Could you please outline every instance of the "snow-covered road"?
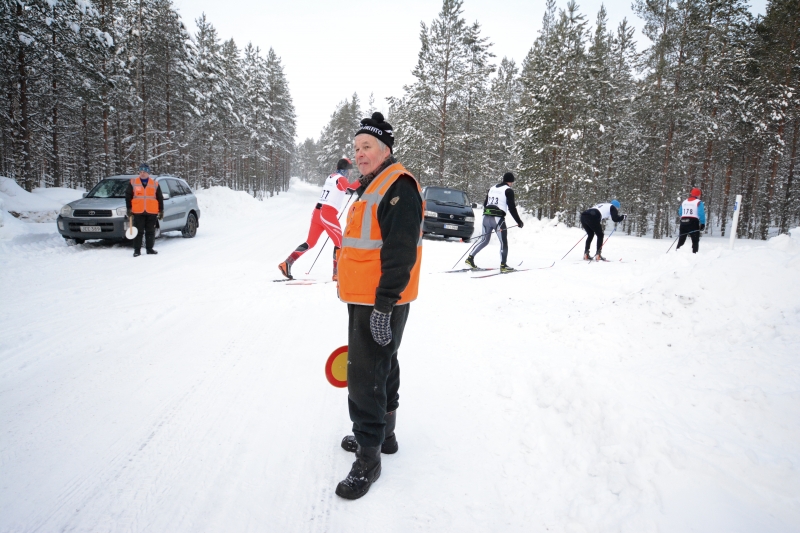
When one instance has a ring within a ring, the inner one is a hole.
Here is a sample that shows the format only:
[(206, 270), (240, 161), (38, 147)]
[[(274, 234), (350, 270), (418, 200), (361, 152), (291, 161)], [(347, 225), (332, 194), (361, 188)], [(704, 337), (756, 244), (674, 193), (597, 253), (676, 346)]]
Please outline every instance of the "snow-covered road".
[[(168, 236), (156, 242), (159, 255), (133, 259), (130, 246), (91, 244), (67, 247), (52, 223), (30, 224), (30, 230), (0, 241), (0, 532), (57, 531), (285, 532), (290, 531), (461, 531), (792, 532), (800, 528), (800, 231), (765, 242), (740, 241), (732, 252), (724, 239), (703, 238), (698, 256), (685, 249), (665, 255), (669, 242), (614, 235), (605, 250), (612, 263), (583, 264), (578, 250), (558, 261), (582, 232), (534, 220), (510, 232), (510, 263), (554, 268), (474, 280), (468, 274), (443, 274), (466, 250), (464, 243), (425, 240), (420, 299), (413, 304), (400, 355), (402, 380), (397, 432), (400, 452), (383, 458), (383, 474), (365, 498), (351, 503), (334, 496), (335, 485), (348, 471), (353, 458), (338, 446), (349, 429), (345, 391), (326, 384), (323, 366), (328, 353), (346, 342), (346, 310), (332, 284), (288, 286), (270, 281), (279, 277), (276, 266), (304, 237), (318, 189), (296, 181), (289, 193), (261, 202), (221, 188), (198, 192), (203, 214), (196, 239)], [(329, 243), (309, 277), (330, 278)], [(478, 256), (478, 265), (497, 266), (496, 242)], [(295, 264), (296, 275), (308, 270), (320, 245)]]

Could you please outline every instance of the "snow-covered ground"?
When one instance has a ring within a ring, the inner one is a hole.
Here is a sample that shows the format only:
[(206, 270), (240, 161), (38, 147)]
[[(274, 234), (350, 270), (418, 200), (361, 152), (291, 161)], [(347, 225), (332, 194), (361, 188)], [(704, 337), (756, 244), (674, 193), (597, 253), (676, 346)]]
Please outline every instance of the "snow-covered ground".
[(11, 212), (16, 213), (15, 218), (28, 221), (41, 222), (55, 221), (62, 206), (67, 203), (82, 197), (82, 191), (66, 188), (35, 188), (32, 192), (28, 192), (17, 184), (14, 180), (0, 176), (0, 239), (8, 238), (8, 231), (2, 233), (3, 221), (8, 219)]
[[(130, 246), (91, 243), (68, 247), (51, 222), (35, 224), (14, 219), (0, 245), (0, 531), (342, 532), (351, 531), (688, 532), (800, 531), (800, 231), (765, 242), (739, 241), (731, 252), (725, 239), (703, 238), (698, 256), (686, 248), (664, 254), (671, 241), (613, 235), (605, 248), (611, 263), (580, 263), (580, 246), (564, 261), (558, 259), (581, 237), (581, 230), (530, 220), (522, 230), (510, 229), (510, 263), (533, 267), (556, 263), (553, 268), (474, 280), (469, 273), (443, 275), (467, 249), (464, 243), (425, 240), (420, 298), (413, 304), (400, 355), (403, 376), (397, 431), (400, 452), (383, 458), (383, 475), (362, 500), (345, 502), (333, 494), (354, 458), (338, 446), (350, 427), (345, 390), (331, 388), (323, 377), (326, 356), (346, 341), (346, 311), (333, 284), (293, 286), (277, 283), (277, 264), (304, 239), (318, 188), (296, 182), (288, 193), (262, 202), (221, 188), (198, 192), (203, 214), (195, 240), (169, 234), (157, 242), (158, 255), (133, 258)], [(330, 242), (309, 277), (330, 278)], [(496, 241), (477, 257), (480, 266), (499, 264)], [(320, 244), (294, 265), (301, 277), (317, 255)]]

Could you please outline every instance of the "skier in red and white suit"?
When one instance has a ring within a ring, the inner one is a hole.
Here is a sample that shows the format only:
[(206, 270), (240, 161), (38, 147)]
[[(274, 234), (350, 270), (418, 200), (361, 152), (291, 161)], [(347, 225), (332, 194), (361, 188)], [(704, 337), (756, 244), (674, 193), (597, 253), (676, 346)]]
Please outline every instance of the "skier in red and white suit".
[(327, 233), (334, 244), (333, 259), (333, 280), (337, 279), (337, 252), (342, 244), (342, 231), (338, 219), (339, 212), (346, 194), (352, 194), (360, 185), (358, 180), (351, 183), (348, 181), (349, 173), (352, 168), (352, 162), (346, 158), (338, 160), (336, 171), (326, 179), (320, 198), (313, 212), (310, 229), (306, 241), (297, 247), (286, 260), (278, 265), (281, 272), (287, 279), (293, 279), (291, 272), (291, 267), (294, 262), (309, 249), (314, 247), (323, 231)]

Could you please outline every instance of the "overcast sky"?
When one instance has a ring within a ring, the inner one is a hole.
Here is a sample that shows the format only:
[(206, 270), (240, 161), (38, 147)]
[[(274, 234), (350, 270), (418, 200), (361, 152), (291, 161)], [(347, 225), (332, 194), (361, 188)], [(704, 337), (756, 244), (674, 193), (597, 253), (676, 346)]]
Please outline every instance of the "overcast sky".
[[(441, 9), (442, 0), (406, 0), (399, 2), (372, 0), (173, 0), (190, 32), (196, 32), (194, 20), (204, 12), (222, 40), (233, 37), (240, 49), (250, 42), (266, 51), (271, 47), (281, 57), (296, 110), (298, 142), (310, 136), (316, 139), (338, 103), (357, 92), (365, 109), (370, 93), (374, 93), (376, 108), (385, 111), (387, 96), (402, 96), (402, 86), (413, 82), (412, 70), (416, 64), (419, 47), (420, 21), (430, 24)], [(470, 23), (477, 20), (482, 26), (483, 36), (489, 37), (497, 62), (505, 56), (520, 64), (529, 50), (541, 25), (545, 7), (545, 0), (464, 0), (464, 17)], [(585, 0), (578, 2), (580, 9), (592, 26), (602, 2), (606, 5), (610, 27), (615, 28), (624, 17), (635, 27), (640, 49), (650, 41), (640, 35), (642, 25), (631, 9), (631, 0)], [(752, 12), (763, 14), (767, 0), (751, 0)], [(557, 0), (557, 7), (566, 6), (566, 0)]]

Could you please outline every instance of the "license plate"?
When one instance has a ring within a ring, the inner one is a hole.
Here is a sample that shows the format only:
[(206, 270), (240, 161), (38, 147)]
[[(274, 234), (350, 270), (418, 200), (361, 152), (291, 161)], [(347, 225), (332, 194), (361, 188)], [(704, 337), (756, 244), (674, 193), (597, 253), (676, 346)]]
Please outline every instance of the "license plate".
[(444, 229), (454, 230), (458, 230), (460, 228), (456, 225), (454, 225), (444, 224)]
[(99, 226), (81, 226), (80, 230), (82, 231), (80, 232), (101, 232), (101, 227)]

